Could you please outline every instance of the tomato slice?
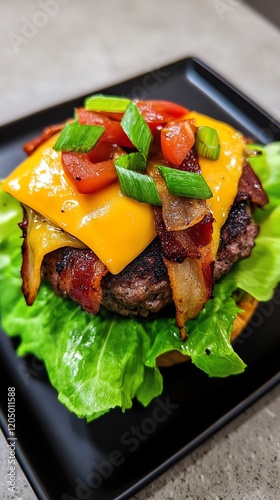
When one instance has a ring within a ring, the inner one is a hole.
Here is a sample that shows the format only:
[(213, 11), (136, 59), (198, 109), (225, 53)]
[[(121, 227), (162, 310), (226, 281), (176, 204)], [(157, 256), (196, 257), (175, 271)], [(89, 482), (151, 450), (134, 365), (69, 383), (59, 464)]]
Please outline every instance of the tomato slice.
[(175, 165), (180, 165), (184, 160), (187, 154), (192, 147), (195, 141), (195, 132), (194, 124), (192, 120), (184, 120), (182, 121), (172, 121), (167, 123), (165, 127), (161, 131), (161, 147), (163, 156), (165, 160)]
[(104, 161), (96, 163), (92, 163), (86, 153), (62, 152), (62, 163), (66, 173), (72, 182), (76, 190), (80, 193), (86, 194), (93, 193), (108, 186), (117, 180), (117, 174), (113, 160)]
[(99, 138), (100, 142), (105, 142), (113, 144), (117, 144), (122, 147), (135, 148), (123, 130), (119, 122), (112, 120), (108, 117), (103, 114), (92, 111), (87, 110), (83, 108), (79, 108), (75, 111), (77, 112), (78, 120), (80, 124), (89, 125), (97, 125), (104, 126), (105, 130), (100, 139)]
[(155, 127), (162, 125), (171, 120), (178, 119), (185, 117), (189, 113), (188, 109), (178, 104), (167, 101), (155, 100), (145, 100), (136, 102), (137, 107), (146, 121), (151, 128), (151, 124)]

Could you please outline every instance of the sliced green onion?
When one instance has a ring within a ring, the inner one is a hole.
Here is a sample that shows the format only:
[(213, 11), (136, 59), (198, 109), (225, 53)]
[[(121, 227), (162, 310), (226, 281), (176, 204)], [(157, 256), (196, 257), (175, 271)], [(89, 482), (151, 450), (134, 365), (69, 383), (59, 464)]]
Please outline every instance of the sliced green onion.
[(102, 135), (104, 131), (104, 127), (98, 126), (86, 125), (82, 125), (77, 122), (73, 122), (65, 125), (52, 149), (59, 151), (63, 151), (70, 152), (68, 151), (88, 153), (94, 146)]
[(84, 105), (85, 109), (95, 111), (102, 112), (121, 113), (125, 112), (131, 100), (126, 98), (110, 96), (102, 95), (95, 95), (88, 97), (85, 101)]
[(220, 143), (218, 134), (216, 130), (210, 127), (206, 126), (201, 126), (196, 130), (195, 146), (197, 153), (203, 157), (212, 160), (218, 160), (220, 153)]
[(146, 162), (144, 158), (141, 153), (137, 152), (132, 153), (120, 156), (116, 161), (115, 159), (115, 165), (118, 166), (131, 170), (139, 170), (144, 171), (146, 167)]
[(207, 199), (213, 196), (211, 191), (208, 185), (201, 174), (196, 173), (192, 172), (181, 171), (173, 168), (162, 166), (157, 166), (166, 183), (168, 189), (170, 193), (176, 196), (181, 196), (190, 198), (201, 199)]
[(120, 184), (121, 191), (124, 195), (134, 199), (140, 202), (161, 206), (161, 200), (156, 187), (154, 180), (146, 174), (139, 173), (122, 167), (116, 166), (116, 168)]
[(138, 150), (143, 156), (146, 161), (147, 159), (150, 145), (152, 141), (152, 135), (150, 130), (147, 124), (138, 109), (136, 105), (132, 102), (130, 102), (121, 121), (121, 125), (124, 131), (129, 138), (132, 143)]

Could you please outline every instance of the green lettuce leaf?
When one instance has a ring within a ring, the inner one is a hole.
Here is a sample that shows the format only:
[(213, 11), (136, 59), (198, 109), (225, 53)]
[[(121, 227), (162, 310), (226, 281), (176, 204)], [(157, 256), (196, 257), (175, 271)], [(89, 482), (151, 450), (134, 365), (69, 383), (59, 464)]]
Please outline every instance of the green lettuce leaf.
[[(257, 145), (257, 149), (263, 153), (261, 155), (249, 158), (250, 164), (261, 180), (262, 184), (268, 195), (270, 201), (263, 209), (256, 211), (255, 218), (260, 225), (260, 230), (256, 244), (249, 259), (244, 260), (239, 262), (230, 273), (226, 276), (225, 280), (231, 281), (234, 287), (245, 291), (249, 293), (259, 301), (266, 301), (270, 299), (276, 286), (280, 281), (280, 142), (276, 142), (263, 146)], [(251, 148), (254, 149), (256, 145), (252, 145)]]
[(251, 160), (267, 191), (271, 202), (265, 209), (256, 214), (256, 218), (262, 221), (261, 230), (250, 259), (239, 262), (232, 271), (215, 286), (214, 297), (196, 319), (189, 321), (187, 327), (189, 336), (186, 342), (181, 343), (174, 317), (151, 319), (123, 318), (102, 309), (98, 316), (92, 316), (82, 311), (78, 305), (55, 295), (47, 283), (42, 283), (37, 299), (32, 307), (26, 306), (21, 290), (20, 268), (21, 264), (21, 233), (17, 225), (23, 216), (20, 204), (0, 189), (1, 214), (0, 219), (0, 285), (2, 290), (0, 307), (3, 329), (10, 336), (20, 336), (21, 340), (18, 350), (20, 356), (30, 353), (44, 361), (51, 384), (56, 388), (59, 400), (77, 415), (90, 421), (118, 406), (124, 411), (132, 406), (132, 402), (135, 397), (145, 406), (162, 392), (162, 376), (156, 365), (157, 356), (174, 349), (190, 357), (193, 363), (210, 376), (223, 377), (240, 373), (245, 369), (244, 363), (234, 351), (230, 343), (230, 336), (234, 320), (239, 310), (232, 297), (235, 291), (240, 289), (252, 294), (259, 300), (268, 300), (272, 296), (274, 287), (280, 280), (280, 163), (279, 158), (280, 142), (272, 145), (261, 147), (263, 154)]

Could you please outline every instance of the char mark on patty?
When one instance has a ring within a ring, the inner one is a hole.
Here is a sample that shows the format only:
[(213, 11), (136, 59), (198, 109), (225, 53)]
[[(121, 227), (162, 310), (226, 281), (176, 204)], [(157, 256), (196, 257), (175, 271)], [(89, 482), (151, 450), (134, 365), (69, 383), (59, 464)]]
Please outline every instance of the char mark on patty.
[(216, 280), (229, 271), (234, 263), (250, 256), (253, 247), (255, 243), (255, 239), (258, 233), (259, 229), (252, 217), (251, 207), (246, 202), (239, 202), (234, 204), (230, 212), (227, 220), (221, 231), (220, 243), (216, 261), (214, 275)]

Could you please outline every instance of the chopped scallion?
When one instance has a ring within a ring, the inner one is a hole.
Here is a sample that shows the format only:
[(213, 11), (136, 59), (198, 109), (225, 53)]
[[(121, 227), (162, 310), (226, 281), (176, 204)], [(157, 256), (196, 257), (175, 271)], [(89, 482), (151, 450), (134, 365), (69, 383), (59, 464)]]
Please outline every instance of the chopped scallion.
[(110, 96), (97, 94), (89, 97), (85, 100), (84, 107), (88, 110), (100, 112), (123, 113), (126, 111), (127, 107), (131, 101), (130, 99), (119, 97)]
[(82, 125), (77, 122), (66, 124), (59, 136), (53, 148), (54, 150), (58, 151), (71, 152), (69, 151), (87, 153), (92, 149), (102, 135), (104, 131), (104, 127), (98, 126), (86, 125)]
[(152, 141), (152, 135), (150, 130), (147, 124), (138, 109), (136, 105), (132, 102), (130, 102), (121, 121), (121, 125), (124, 131), (129, 138), (132, 143), (138, 150), (143, 156), (146, 161), (151, 143)]
[(206, 126), (199, 126), (196, 132), (195, 146), (197, 153), (202, 156), (208, 159), (213, 160), (218, 160), (220, 153), (220, 142), (218, 134), (216, 130), (210, 127)]
[(201, 174), (196, 173), (192, 172), (181, 171), (173, 168), (162, 166), (157, 166), (166, 183), (168, 189), (170, 193), (176, 196), (181, 196), (190, 198), (201, 199), (207, 199), (213, 196), (211, 191), (209, 187)]
[(120, 156), (116, 161), (115, 159), (115, 165), (118, 166), (131, 170), (139, 170), (144, 171), (146, 167), (146, 162), (144, 158), (141, 153), (137, 152), (132, 153)]
[(138, 201), (154, 205), (162, 205), (161, 200), (156, 187), (154, 180), (146, 174), (139, 173), (122, 167), (116, 166), (116, 168), (120, 184), (121, 191), (124, 195), (134, 199)]

